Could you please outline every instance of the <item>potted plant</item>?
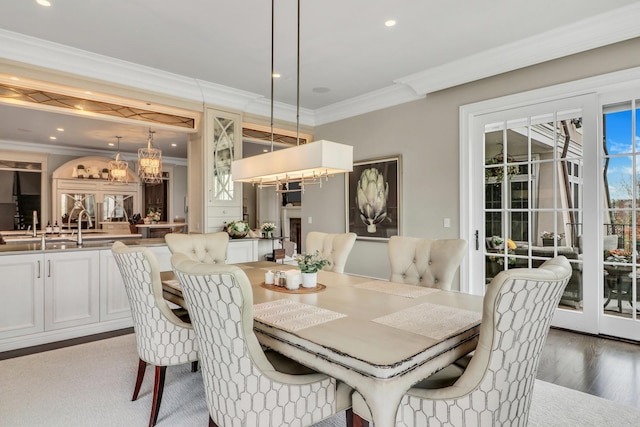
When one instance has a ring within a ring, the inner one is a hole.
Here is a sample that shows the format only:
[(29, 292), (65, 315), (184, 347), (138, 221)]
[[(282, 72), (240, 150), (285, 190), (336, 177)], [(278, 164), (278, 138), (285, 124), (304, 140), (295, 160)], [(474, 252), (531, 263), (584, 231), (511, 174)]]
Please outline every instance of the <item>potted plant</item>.
[(266, 238), (272, 238), (272, 234), (275, 229), (277, 228), (275, 224), (273, 223), (263, 223), (261, 226), (261, 230), (263, 231), (265, 239)]
[(318, 250), (311, 254), (301, 254), (295, 257), (302, 274), (302, 287), (309, 288), (314, 288), (317, 284), (317, 272), (325, 266), (331, 264), (328, 260), (321, 256)]
[(243, 238), (247, 235), (250, 229), (249, 224), (245, 221), (240, 220), (236, 221), (229, 222), (226, 226), (226, 230), (229, 235), (232, 239), (236, 239)]
[(559, 244), (564, 237), (563, 233), (556, 234), (552, 232), (543, 231), (541, 234), (541, 238), (543, 243), (543, 246), (554, 246), (556, 239)]

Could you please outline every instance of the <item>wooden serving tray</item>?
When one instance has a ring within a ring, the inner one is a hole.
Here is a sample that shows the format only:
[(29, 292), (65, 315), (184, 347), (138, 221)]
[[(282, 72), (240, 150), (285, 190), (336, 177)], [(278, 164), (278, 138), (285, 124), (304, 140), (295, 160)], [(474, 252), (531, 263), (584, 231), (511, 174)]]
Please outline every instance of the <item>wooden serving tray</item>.
[(262, 282), (260, 286), (266, 289), (278, 292), (293, 294), (301, 294), (316, 293), (322, 291), (327, 287), (325, 285), (318, 283), (316, 287), (312, 288), (305, 288), (301, 287), (295, 290), (290, 290), (284, 287), (268, 284)]

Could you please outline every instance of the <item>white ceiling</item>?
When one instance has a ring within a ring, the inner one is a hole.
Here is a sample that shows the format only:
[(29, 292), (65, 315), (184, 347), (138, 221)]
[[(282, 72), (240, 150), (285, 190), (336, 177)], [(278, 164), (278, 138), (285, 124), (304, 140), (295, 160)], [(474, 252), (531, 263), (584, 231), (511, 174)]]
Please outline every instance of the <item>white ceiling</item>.
[[(315, 114), (364, 99), (369, 95), (400, 86), (412, 88), (414, 96), (455, 84), (447, 69), (466, 74), (459, 83), (640, 35), (637, 23), (640, 2), (627, 0), (539, 0), (535, 1), (493, 0), (454, 0), (437, 2), (420, 0), (303, 0), (301, 5), (300, 106)], [(261, 99), (269, 99), (271, 2), (267, 0), (224, 1), (192, 0), (181, 2), (173, 0), (51, 0), (52, 6), (47, 8), (38, 5), (35, 0), (1, 0), (0, 5), (0, 31), (16, 33), (159, 70), (202, 82), (213, 83), (248, 92)], [(145, 143), (147, 127), (127, 126), (0, 105), (0, 140), (50, 143), (51, 128), (63, 126), (66, 132), (54, 143), (66, 146), (102, 148), (117, 135), (123, 136), (121, 151), (133, 152)], [(283, 75), (275, 84), (275, 101), (296, 105), (296, 1), (278, 0), (276, 5), (275, 70)], [(166, 156), (186, 157), (186, 136), (159, 131), (155, 140)], [(611, 23), (611, 18), (635, 15), (636, 26), (624, 31)], [(593, 31), (605, 21), (612, 36), (594, 36)], [(396, 19), (397, 26), (389, 28), (383, 26), (386, 19)], [(172, 152), (169, 142), (181, 142)], [(471, 59), (477, 66), (468, 67)]]

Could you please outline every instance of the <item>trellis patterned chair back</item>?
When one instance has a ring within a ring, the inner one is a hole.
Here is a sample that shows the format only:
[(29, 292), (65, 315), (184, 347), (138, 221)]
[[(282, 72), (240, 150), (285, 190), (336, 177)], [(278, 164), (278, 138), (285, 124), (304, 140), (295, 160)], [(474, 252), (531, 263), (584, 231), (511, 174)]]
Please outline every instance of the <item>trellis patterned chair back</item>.
[[(412, 388), (404, 395), (397, 413), (396, 425), (422, 427), (426, 425), (473, 426), (526, 426), (539, 359), (554, 311), (571, 276), (571, 267), (566, 257), (560, 256), (546, 262), (537, 269), (513, 269), (499, 273), (491, 282), (484, 298), (484, 309), (478, 346), (467, 368), (453, 386), (437, 389)], [(358, 413), (356, 401), (361, 399), (354, 398), (354, 412)]]
[(201, 364), (211, 420), (218, 426), (307, 426), (333, 415), (336, 409), (336, 380), (323, 374), (290, 375), (277, 371), (266, 357), (253, 331), (253, 296), (250, 282), (245, 273), (238, 267), (231, 265), (210, 265), (197, 263), (180, 254), (171, 256), (174, 270), (180, 282), (201, 349)]
[(113, 254), (120, 271), (130, 303), (133, 319), (138, 352), (141, 359), (156, 366), (168, 366), (198, 361), (198, 354), (195, 333), (191, 325), (180, 320), (168, 306), (162, 295), (162, 285), (160, 277), (160, 271), (154, 254), (147, 248), (140, 247), (132, 248), (128, 247), (121, 242), (115, 242), (112, 247)]

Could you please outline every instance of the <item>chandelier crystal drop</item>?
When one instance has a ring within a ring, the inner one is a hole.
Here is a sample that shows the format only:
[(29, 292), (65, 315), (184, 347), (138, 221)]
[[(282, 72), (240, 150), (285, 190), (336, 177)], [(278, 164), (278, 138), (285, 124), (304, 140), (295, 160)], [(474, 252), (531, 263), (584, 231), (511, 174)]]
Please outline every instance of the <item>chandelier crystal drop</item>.
[(162, 153), (160, 149), (153, 148), (153, 134), (156, 133), (149, 128), (149, 134), (147, 142), (147, 147), (138, 149), (138, 174), (141, 180), (145, 183), (158, 183), (162, 182)]

